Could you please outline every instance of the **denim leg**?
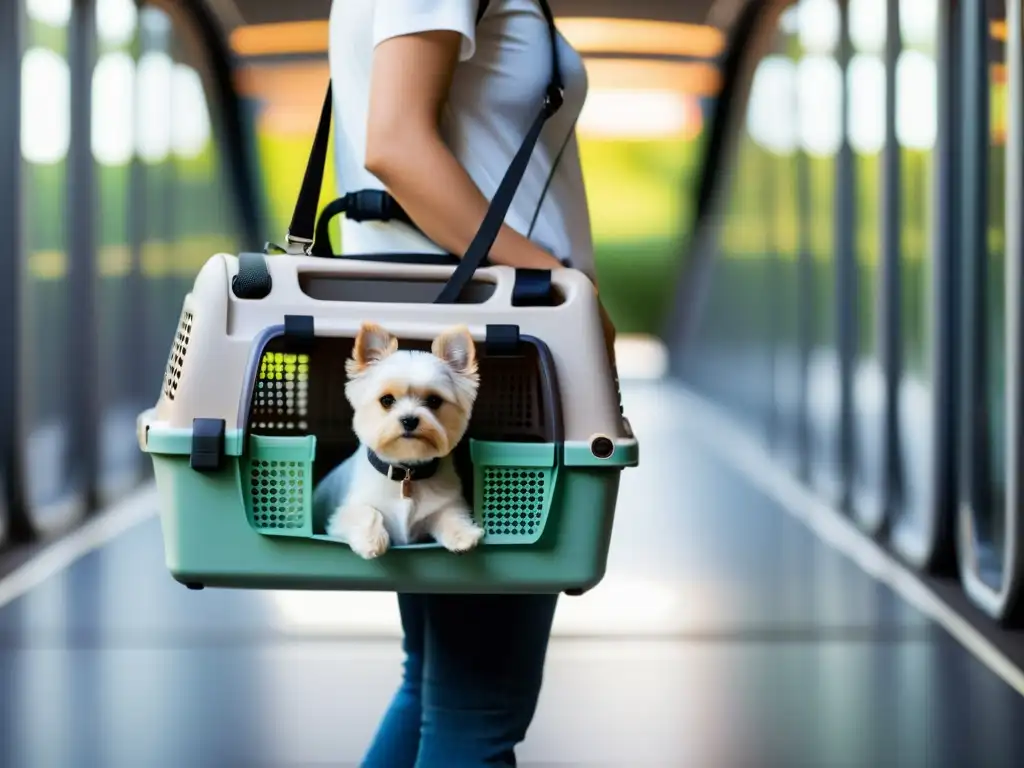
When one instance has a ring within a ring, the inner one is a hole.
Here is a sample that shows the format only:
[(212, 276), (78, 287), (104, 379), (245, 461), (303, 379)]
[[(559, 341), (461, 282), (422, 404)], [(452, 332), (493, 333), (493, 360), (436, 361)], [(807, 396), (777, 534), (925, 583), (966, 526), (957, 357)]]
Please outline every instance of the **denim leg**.
[(421, 696), (424, 650), (424, 636), (426, 605), (424, 596), (399, 594), (398, 599), (404, 636), (403, 645), (405, 656), (403, 679), (380, 725), (373, 741), (361, 765), (365, 768), (414, 768), (419, 748), (422, 716)]
[(516, 766), (514, 748), (524, 739), (537, 705), (557, 595), (427, 595), (422, 698), (422, 727), (416, 768), (473, 768), (493, 765)]

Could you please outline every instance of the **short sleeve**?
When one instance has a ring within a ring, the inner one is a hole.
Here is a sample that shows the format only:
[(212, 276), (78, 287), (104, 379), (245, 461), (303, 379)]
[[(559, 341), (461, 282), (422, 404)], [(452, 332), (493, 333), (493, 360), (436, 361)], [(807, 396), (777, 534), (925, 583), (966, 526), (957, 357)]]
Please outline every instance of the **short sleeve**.
[(462, 37), (460, 52), (460, 61), (466, 61), (474, 55), (476, 43), (476, 16), (480, 0), (376, 0), (377, 6), (374, 14), (373, 47), (390, 38), (429, 31), (446, 30), (458, 32)]

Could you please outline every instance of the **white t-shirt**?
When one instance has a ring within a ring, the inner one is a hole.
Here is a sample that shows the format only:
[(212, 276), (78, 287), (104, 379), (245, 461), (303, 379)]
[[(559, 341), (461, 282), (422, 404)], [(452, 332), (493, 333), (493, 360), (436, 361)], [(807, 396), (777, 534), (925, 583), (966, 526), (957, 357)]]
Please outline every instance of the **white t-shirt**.
[[(489, 201), (538, 113), (551, 73), (551, 51), (547, 23), (537, 0), (492, 0), (479, 24), (475, 23), (479, 0), (333, 0), (330, 17), (329, 56), (332, 81), (339, 194), (360, 189), (383, 189), (383, 185), (364, 168), (366, 130), (372, 57), (375, 46), (387, 38), (424, 31), (451, 30), (462, 34), (461, 52), (441, 126), (444, 141)], [(590, 223), (574, 127), (588, 91), (586, 73), (578, 53), (559, 35), (559, 58), (566, 95), (561, 109), (547, 121), (504, 221), (570, 266), (585, 272), (596, 283)], [(400, 252), (444, 252), (421, 233), (399, 222), (355, 222), (345, 219), (342, 225), (343, 250), (349, 253)]]

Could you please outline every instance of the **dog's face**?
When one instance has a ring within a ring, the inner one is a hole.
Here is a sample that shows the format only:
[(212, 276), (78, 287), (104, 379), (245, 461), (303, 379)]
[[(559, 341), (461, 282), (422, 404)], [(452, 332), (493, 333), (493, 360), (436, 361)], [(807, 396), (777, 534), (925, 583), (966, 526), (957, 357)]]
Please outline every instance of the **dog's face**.
[(354, 410), (353, 428), (358, 438), (380, 456), (393, 464), (424, 461), (448, 455), (461, 440), (468, 425), (478, 388), (478, 376), (474, 342), (465, 326), (448, 329), (433, 341), (430, 353), (418, 351), (399, 351), (397, 340), (377, 324), (364, 323), (357, 336), (351, 359), (345, 362), (349, 379), (346, 385), (346, 395)]

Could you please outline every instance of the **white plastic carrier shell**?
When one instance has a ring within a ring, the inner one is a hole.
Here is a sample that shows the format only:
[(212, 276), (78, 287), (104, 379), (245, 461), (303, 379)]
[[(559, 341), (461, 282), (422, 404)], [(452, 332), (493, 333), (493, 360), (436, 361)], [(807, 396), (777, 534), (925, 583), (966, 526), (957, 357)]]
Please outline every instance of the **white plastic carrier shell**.
[[(223, 253), (212, 256), (199, 272), (192, 291), (185, 298), (181, 321), (161, 395), (151, 418), (170, 427), (191, 429), (193, 418), (223, 419), (229, 427), (247, 420), (239, 411), (243, 391), (251, 385), (246, 376), (253, 343), (268, 327), (282, 324), (286, 315), (314, 315), (316, 335), (354, 338), (364, 320), (378, 323), (401, 340), (430, 340), (452, 325), (466, 325), (477, 344), (484, 342), (487, 324), (517, 325), (521, 334), (541, 338), (550, 350), (559, 384), (564, 441), (588, 443), (599, 434), (613, 440), (630, 437), (628, 424), (623, 420), (617, 382), (607, 354), (594, 285), (583, 273), (569, 268), (552, 272), (552, 284), (561, 301), (557, 306), (512, 306), (515, 270), (501, 265), (477, 269), (465, 295), (491, 294), (480, 303), (430, 304), (452, 273), (452, 267), (274, 255), (265, 259), (273, 282), (270, 294), (263, 299), (237, 299), (230, 288), (238, 267), (238, 257)], [(421, 302), (390, 302), (381, 300), (397, 291), (404, 295), (422, 295)], [(343, 301), (315, 298), (309, 294), (345, 296)]]

